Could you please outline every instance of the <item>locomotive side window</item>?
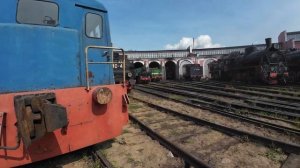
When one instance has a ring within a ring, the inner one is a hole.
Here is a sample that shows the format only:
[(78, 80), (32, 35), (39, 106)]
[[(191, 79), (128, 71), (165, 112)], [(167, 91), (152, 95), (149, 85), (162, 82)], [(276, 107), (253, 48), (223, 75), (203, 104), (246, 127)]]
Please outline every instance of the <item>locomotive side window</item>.
[(86, 35), (91, 38), (101, 38), (102, 36), (102, 18), (101, 16), (96, 14), (88, 13), (86, 16)]
[(17, 12), (17, 20), (19, 23), (30, 24), (43, 25), (50, 26), (54, 26), (58, 25), (58, 16), (59, 12), (58, 5), (54, 3), (42, 1), (30, 0), (19, 0)]

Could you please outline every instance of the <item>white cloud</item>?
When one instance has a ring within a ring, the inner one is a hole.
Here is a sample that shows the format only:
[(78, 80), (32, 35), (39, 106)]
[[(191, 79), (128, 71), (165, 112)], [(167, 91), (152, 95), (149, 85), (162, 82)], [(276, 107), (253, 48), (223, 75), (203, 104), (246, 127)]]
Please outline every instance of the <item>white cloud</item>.
[[(213, 48), (222, 47), (222, 45), (218, 44), (213, 44), (211, 37), (208, 35), (201, 35), (194, 39), (194, 48)], [(171, 50), (178, 49), (187, 49), (188, 47), (193, 45), (193, 38), (189, 37), (184, 37), (178, 42), (180, 43), (172, 44), (167, 44), (165, 47), (165, 49)]]

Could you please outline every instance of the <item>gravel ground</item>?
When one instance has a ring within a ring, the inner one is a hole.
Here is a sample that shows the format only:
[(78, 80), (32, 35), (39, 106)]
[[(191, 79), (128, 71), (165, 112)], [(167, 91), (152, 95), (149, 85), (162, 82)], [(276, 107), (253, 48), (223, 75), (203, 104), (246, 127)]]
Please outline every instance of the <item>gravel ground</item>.
[(132, 108), (131, 113), (137, 117), (156, 131), (183, 148), (191, 152), (202, 159), (207, 163), (213, 167), (231, 168), (232, 167), (244, 167), (271, 168), (280, 167), (287, 157), (280, 149), (273, 149), (254, 143), (224, 134), (206, 127), (196, 125), (191, 122), (182, 120), (150, 108), (144, 104), (133, 100), (131, 106)]
[(24, 166), (19, 167), (21, 168), (100, 168), (99, 164), (93, 160), (92, 156), (90, 154), (90, 148), (86, 148), (81, 150), (80, 150), (53, 158), (38, 162), (31, 164), (26, 165)]
[(204, 110), (179, 103), (161, 98), (134, 90), (131, 92), (131, 96), (135, 97), (140, 98), (149, 102), (168, 108), (187, 114), (191, 115), (195, 117), (219, 124), (229, 127), (241, 130), (259, 135), (268, 137), (280, 140), (286, 142), (300, 144), (300, 138), (299, 136), (283, 134), (273, 130), (265, 128), (255, 126), (255, 125), (240, 121), (214, 113), (211, 112), (207, 110)]
[(153, 140), (143, 132), (134, 124), (130, 123), (130, 124), (126, 126), (122, 135), (118, 137), (113, 141), (105, 143), (101, 145), (101, 149), (104, 154), (107, 158), (113, 165), (114, 167), (125, 168), (167, 168), (165, 167), (172, 168), (179, 168), (183, 167), (183, 162), (179, 159), (173, 156), (173, 154), (162, 146), (156, 141)]

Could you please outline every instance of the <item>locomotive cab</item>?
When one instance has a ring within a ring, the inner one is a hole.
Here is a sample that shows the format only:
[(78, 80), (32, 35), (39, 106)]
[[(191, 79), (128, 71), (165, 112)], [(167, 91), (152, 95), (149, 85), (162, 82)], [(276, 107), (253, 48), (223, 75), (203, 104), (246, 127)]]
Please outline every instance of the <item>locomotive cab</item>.
[(91, 0), (74, 0), (70, 1), (50, 0), (4, 0), (0, 8), (0, 34), (1, 38), (0, 77), (0, 167), (11, 167), (18, 166), (53, 157), (83, 148), (115, 137), (121, 134), (122, 128), (128, 121), (127, 103), (129, 103), (125, 83), (125, 69), (123, 69), (123, 82), (115, 84), (112, 65), (121, 63), (124, 68), (126, 61), (114, 62), (113, 51), (125, 52), (121, 49), (112, 47), (109, 28), (108, 13), (104, 6), (97, 1)]

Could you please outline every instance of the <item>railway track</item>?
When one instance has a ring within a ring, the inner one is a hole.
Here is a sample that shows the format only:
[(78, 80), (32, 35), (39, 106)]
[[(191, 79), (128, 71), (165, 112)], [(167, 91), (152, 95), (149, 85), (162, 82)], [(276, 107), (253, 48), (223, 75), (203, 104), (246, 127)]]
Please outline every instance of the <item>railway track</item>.
[(199, 93), (203, 94), (204, 93), (208, 95), (213, 95), (230, 98), (238, 100), (242, 100), (246, 103), (260, 107), (274, 108), (277, 110), (283, 110), (289, 112), (300, 113), (300, 104), (298, 103), (291, 103), (287, 101), (284, 101), (269, 99), (257, 97), (252, 97), (248, 95), (242, 94), (232, 93), (225, 91), (218, 91), (218, 89), (209, 89), (193, 86), (189, 86), (188, 84), (184, 85), (176, 83), (170, 83), (166, 84), (153, 84), (151, 85), (158, 86), (163, 86), (161, 87), (167, 86), (173, 88), (185, 90)]
[(300, 130), (295, 128), (285, 126), (272, 123), (254, 118), (247, 116), (227, 111), (222, 108), (218, 108), (220, 107), (213, 104), (207, 104), (207, 102), (204, 102), (201, 104), (190, 101), (189, 98), (181, 98), (174, 97), (171, 95), (167, 93), (139, 86), (135, 88), (135, 89), (142, 92), (157, 96), (162, 98), (171, 100), (188, 106), (208, 110), (213, 113), (214, 113), (231, 118), (244, 122), (250, 123), (259, 126), (277, 131), (281, 133), (283, 133), (300, 136)]
[(299, 113), (300, 115), (300, 104), (298, 103), (291, 103), (287, 101), (284, 101), (269, 99), (257, 97), (252, 97), (248, 95), (242, 94), (231, 93), (226, 91), (219, 91), (216, 89), (207, 89), (201, 88), (201, 86), (198, 87), (194, 86), (183, 85), (176, 83), (171, 83), (167, 84), (151, 84), (155, 86), (159, 86), (163, 87), (166, 86), (170, 88), (181, 89), (183, 90), (195, 92), (203, 94), (204, 93), (208, 95), (213, 95), (234, 99), (239, 101), (241, 100), (250, 105), (255, 105), (256, 107), (267, 108), (284, 111), (294, 113)]
[(209, 168), (210, 166), (208, 165), (202, 160), (194, 155), (190, 154), (190, 153), (169, 140), (160, 134), (156, 132), (140, 120), (136, 117), (134, 115), (130, 115), (130, 120), (131, 120), (139, 125), (139, 127), (143, 130), (150, 136), (164, 146), (174, 153), (177, 156), (183, 159), (185, 163), (185, 167), (191, 167), (189, 166), (198, 167)]
[(213, 106), (216, 108), (221, 109), (227, 109), (225, 110), (229, 112), (240, 113), (249, 112), (253, 115), (256, 115), (269, 117), (271, 116), (263, 115), (261, 114), (265, 114), (272, 115), (271, 117), (275, 119), (276, 117), (280, 120), (284, 120), (289, 122), (289, 120), (284, 119), (287, 118), (291, 120), (290, 123), (293, 123), (298, 124), (297, 120), (299, 119), (300, 115), (299, 113), (293, 112), (289, 112), (277, 110), (273, 108), (272, 109), (264, 107), (257, 106), (243, 102), (239, 101), (232, 101), (232, 99), (221, 98), (211, 94), (205, 94), (198, 91), (191, 91), (182, 89), (174, 88), (170, 86), (168, 86), (146, 85), (148, 86), (139, 86), (139, 88), (144, 87), (142, 88), (152, 89), (166, 93), (176, 94), (179, 95), (184, 96), (188, 99), (194, 103)]
[[(184, 114), (180, 112), (151, 103), (145, 100), (137, 100), (146, 104), (154, 110), (144, 110), (132, 112), (130, 118), (134, 122), (140, 125), (142, 129), (162, 144), (168, 146), (165, 141), (173, 143), (172, 147), (179, 146), (191, 155), (191, 158), (198, 159), (199, 163), (193, 161), (185, 158), (186, 166), (203, 167), (227, 167), (242, 166), (240, 165), (234, 165), (240, 159), (236, 156), (232, 156), (232, 158), (223, 158), (227, 157), (233, 147), (236, 151), (239, 145), (242, 152), (248, 149), (244, 146), (251, 146), (250, 151), (255, 152), (258, 148), (263, 148), (266, 150), (270, 150), (269, 145), (272, 144), (272, 149), (279, 147), (283, 149), (284, 154), (293, 153), (299, 154), (300, 150), (300, 146), (296, 144), (285, 143), (277, 140), (259, 136), (235, 129), (220, 125), (188, 115)], [(235, 162), (229, 165), (224, 164), (223, 162), (218, 159), (229, 160)], [(182, 157), (181, 152), (174, 152), (177, 156)], [(251, 158), (251, 156), (246, 156), (250, 158), (244, 158), (244, 161)], [(254, 156), (264, 156), (257, 153)], [(239, 150), (234, 152), (234, 153), (238, 155)], [(209, 137), (209, 142), (205, 139)], [(264, 144), (263, 147), (258, 144)], [(246, 163), (249, 164), (256, 164), (254, 163)], [(266, 165), (261, 166), (266, 168)], [(248, 164), (243, 166), (249, 166)]]
[(205, 84), (197, 82), (188, 83), (168, 82), (169, 83), (164, 83), (164, 85), (169, 84), (169, 85), (180, 86), (184, 86), (188, 88), (201, 90), (202, 91), (219, 95), (224, 96), (230, 97), (235, 98), (243, 98), (247, 97), (249, 99), (260, 100), (260, 101), (272, 103), (284, 105), (288, 107), (289, 106), (300, 107), (300, 97), (296, 97), (298, 96), (293, 92), (294, 95), (288, 95), (276, 94), (269, 92), (271, 91), (264, 92), (266, 93), (259, 91), (250, 91), (246, 89), (241, 89), (233, 88), (227, 85), (219, 86), (214, 85), (213, 83)]
[[(115, 167), (123, 167), (128, 168), (132, 167), (137, 168), (160, 167), (168, 167), (179, 168), (184, 167), (184, 162), (182, 158), (174, 156), (175, 152), (171, 151), (167, 148), (162, 145), (154, 138), (150, 136), (137, 124), (129, 120), (129, 124), (124, 127), (122, 135), (118, 136), (113, 140), (104, 142), (99, 145), (99, 148), (102, 152), (109, 160), (113, 165)], [(128, 107), (132, 108), (132, 104)]]
[(114, 168), (114, 167), (102, 153), (101, 151), (97, 150), (93, 150), (92, 153), (93, 157), (96, 162), (97, 164), (98, 162), (97, 166), (100, 166), (102, 168)]
[(19, 168), (43, 168), (64, 167), (75, 167), (88, 168), (92, 167), (97, 168), (112, 168), (114, 167), (107, 159), (105, 155), (103, 155), (101, 151), (97, 149), (97, 145), (93, 145), (93, 146), (85, 148), (66, 154), (56, 157), (41, 161), (22, 166)]
[[(272, 93), (277, 93), (282, 94), (295, 96), (300, 94), (300, 86), (298, 85), (285, 85), (287, 86), (282, 85), (278, 86), (268, 85), (253, 85), (245, 83), (237, 82), (225, 82), (209, 80), (207, 81), (196, 81), (188, 82), (188, 83), (193, 83), (209, 84), (219, 86), (231, 86), (235, 88), (236, 87), (240, 87), (247, 90), (252, 90), (265, 92)], [(186, 81), (182, 83), (187, 83)], [(295, 95), (295, 92), (299, 92), (297, 93)]]

